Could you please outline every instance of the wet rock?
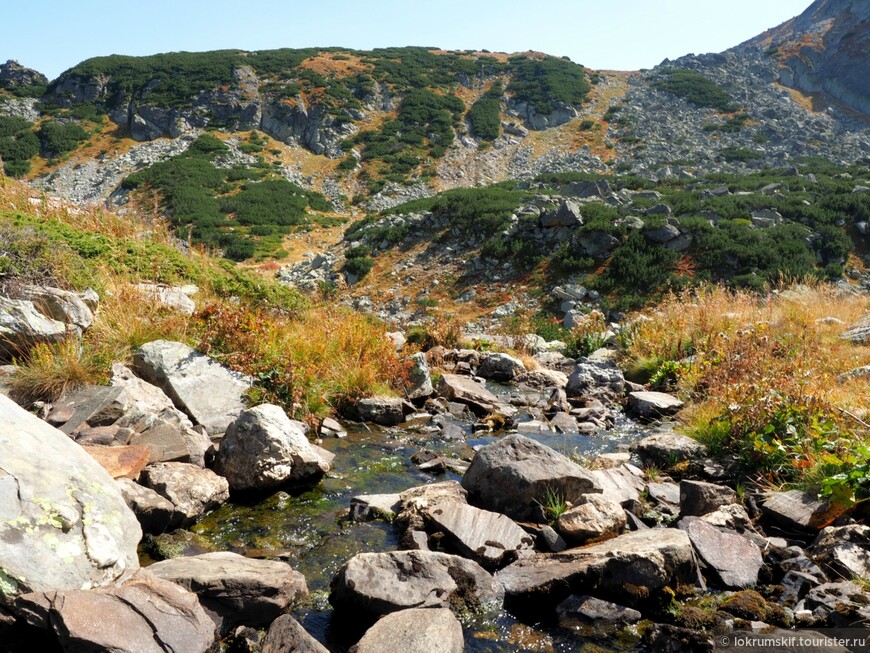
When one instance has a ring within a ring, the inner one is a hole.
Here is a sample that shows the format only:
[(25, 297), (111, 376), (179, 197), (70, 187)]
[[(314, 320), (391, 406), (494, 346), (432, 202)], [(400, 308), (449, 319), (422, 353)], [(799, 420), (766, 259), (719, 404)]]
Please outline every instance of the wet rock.
[(615, 537), (621, 533), (626, 527), (626, 515), (621, 505), (601, 495), (589, 494), (580, 497), (575, 505), (558, 517), (557, 527), (559, 532), (569, 544), (575, 546), (597, 542)]
[(155, 563), (148, 567), (148, 571), (158, 577), (175, 583), (196, 594), (201, 603), (221, 632), (226, 633), (234, 625), (264, 626), (270, 623), (296, 602), (309, 594), (304, 576), (284, 562), (253, 559), (229, 552), (217, 552), (194, 556), (180, 557)]
[(337, 420), (326, 416), (321, 423), (320, 428), (320, 433), (321, 437), (333, 437), (342, 438), (347, 436), (347, 432)]
[(209, 357), (181, 343), (162, 340), (144, 344), (134, 355), (134, 368), (145, 380), (161, 388), (179, 409), (183, 411), (195, 422), (204, 426), (210, 434), (221, 434), (234, 421), (245, 407), (244, 394), (252, 386), (252, 379), (240, 373), (227, 369)]
[(560, 603), (556, 608), (559, 627), (584, 631), (589, 626), (601, 627), (605, 628), (615, 626), (635, 623), (643, 617), (639, 611), (586, 595), (582, 596), (572, 595)]
[(627, 533), (613, 539), (587, 547), (548, 554), (540, 554), (519, 560), (498, 572), (495, 578), (505, 586), (507, 608), (536, 613), (543, 607), (556, 604), (572, 593), (582, 593), (593, 587), (599, 597), (630, 605), (640, 605), (666, 587), (675, 587), (678, 583), (694, 585), (698, 574), (693, 550), (687, 534), (677, 529), (651, 529)]
[(400, 494), (374, 494), (372, 495), (359, 495), (351, 498), (349, 514), (352, 521), (369, 521), (377, 519), (392, 521), (398, 514), (401, 508)]
[(727, 589), (737, 589), (754, 586), (758, 581), (758, 575), (763, 563), (761, 553), (757, 545), (737, 532), (715, 527), (700, 519), (690, 517), (680, 521), (680, 528), (686, 531), (705, 568), (709, 572), (708, 577), (711, 582)]
[(64, 434), (20, 407), (5, 396), (0, 395), (0, 539), (0, 561), (3, 595), (10, 599), (19, 593), (74, 589), (104, 586), (139, 567), (137, 549), (142, 531), (110, 475), (90, 456)]
[(503, 353), (487, 353), (482, 359), (477, 369), (478, 376), (488, 379), (503, 382), (509, 381), (526, 372), (525, 365), (519, 360), (513, 357)]
[(349, 653), (461, 653), (464, 649), (464, 639), (461, 624), (449, 609), (441, 608), (414, 608), (391, 613), (383, 617), (370, 628), (359, 642), (350, 649)]
[(65, 651), (110, 651), (120, 653), (164, 653), (168, 651), (203, 653), (209, 650), (215, 639), (214, 624), (200, 605), (195, 595), (170, 582), (155, 577), (144, 570), (140, 570), (122, 585), (91, 590), (72, 590), (52, 591), (24, 595), (17, 600), (15, 609), (30, 624), (39, 628), (54, 630)]
[(354, 556), (339, 569), (331, 584), (330, 603), (339, 611), (346, 611), (354, 615), (365, 614), (371, 618), (413, 607), (448, 607), (455, 611), (477, 612), (486, 605), (500, 605), (504, 595), (503, 587), (475, 562), (457, 556), (427, 551), (400, 551), (380, 553), (364, 553)]
[(384, 426), (394, 426), (403, 422), (405, 414), (404, 407), (405, 405), (402, 399), (393, 397), (370, 397), (361, 399), (357, 403), (356, 408), (359, 415), (362, 420), (372, 422)]
[(513, 561), (520, 553), (533, 550), (533, 538), (507, 516), (473, 507), (461, 502), (451, 501), (438, 504), (427, 509), (426, 514), (433, 528), (446, 534), (444, 544), (454, 549), (460, 554), (477, 562), (486, 569), (494, 569)]
[(235, 491), (270, 491), (287, 486), (309, 485), (317, 482), (330, 468), (330, 464), (308, 440), (301, 428), (291, 420), (278, 405), (264, 404), (243, 411), (228, 428), (222, 440), (215, 462), (215, 470), (227, 479), (231, 489)]
[(631, 392), (628, 396), (628, 406), (631, 413), (642, 419), (648, 420), (655, 419), (665, 416), (673, 415), (681, 409), (683, 405), (682, 401), (671, 395), (659, 392), (642, 391), (640, 392)]
[(802, 531), (819, 530), (829, 525), (845, 512), (845, 507), (820, 499), (816, 494), (795, 490), (775, 493), (763, 503), (762, 508), (765, 517), (775, 524), (787, 529)]
[(115, 481), (125, 501), (135, 515), (145, 533), (162, 533), (168, 529), (172, 521), (175, 511), (174, 505), (156, 492), (137, 483), (130, 479), (122, 478)]
[(453, 374), (443, 374), (438, 385), (438, 393), (450, 401), (467, 405), (477, 416), (484, 416), (490, 413), (499, 413), (508, 417), (512, 416), (516, 413), (516, 409), (503, 403), (492, 393), (481, 384), (467, 377)]
[(736, 492), (728, 487), (700, 481), (682, 480), (679, 487), (679, 499), (682, 516), (700, 516), (715, 511), (720, 507), (735, 503), (736, 499)]
[(409, 400), (422, 399), (431, 396), (434, 392), (430, 371), (424, 353), (418, 352), (410, 357), (411, 365), (408, 378), (409, 384), (407, 391), (407, 396)]
[(581, 494), (601, 492), (600, 488), (591, 474), (551, 448), (519, 435), (508, 435), (479, 450), (462, 480), (462, 486), (468, 491), (470, 502), (483, 508), (503, 513), (516, 520), (545, 521), (542, 508), (545, 495), (549, 492), (557, 495), (568, 501), (575, 501)]
[(278, 617), (270, 626), (262, 643), (260, 653), (329, 653), (327, 649), (312, 636), (290, 615), (285, 614)]
[(854, 524), (838, 527), (828, 527), (822, 530), (808, 550), (817, 563), (833, 577), (852, 578), (859, 578), (870, 582), (870, 526)]
[(635, 449), (641, 460), (647, 463), (662, 465), (669, 465), (675, 462), (689, 461), (700, 458), (706, 455), (706, 448), (698, 442), (690, 438), (675, 433), (671, 430), (662, 430), (644, 438), (635, 445)]
[(142, 472), (141, 481), (144, 486), (153, 490), (171, 502), (175, 509), (171, 524), (171, 528), (182, 528), (193, 524), (199, 517), (223, 504), (229, 497), (229, 486), (227, 480), (211, 471), (188, 463), (158, 463), (148, 467)]

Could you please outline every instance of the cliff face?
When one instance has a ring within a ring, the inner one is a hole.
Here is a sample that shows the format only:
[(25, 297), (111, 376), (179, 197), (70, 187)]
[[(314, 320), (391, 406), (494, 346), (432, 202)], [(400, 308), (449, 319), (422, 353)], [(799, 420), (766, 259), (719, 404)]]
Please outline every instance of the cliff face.
[(817, 0), (801, 15), (737, 47), (761, 47), (776, 56), (781, 66), (780, 80), (784, 85), (810, 93), (823, 93), (862, 114), (870, 115), (870, 76), (867, 71), (870, 60), (870, 0)]

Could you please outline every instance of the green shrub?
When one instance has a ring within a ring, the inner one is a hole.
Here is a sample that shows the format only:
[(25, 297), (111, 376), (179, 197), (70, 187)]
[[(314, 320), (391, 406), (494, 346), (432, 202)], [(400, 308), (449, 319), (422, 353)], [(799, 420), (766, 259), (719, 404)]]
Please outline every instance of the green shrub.
[(535, 59), (519, 56), (509, 58), (512, 75), (507, 91), (512, 95), (515, 102), (524, 102), (530, 104), (539, 114), (548, 114), (555, 110), (556, 104), (561, 102), (570, 105), (579, 105), (591, 89), (582, 66), (563, 59), (546, 56), (542, 59)]
[(358, 279), (364, 278), (371, 270), (374, 266), (375, 260), (367, 256), (357, 256), (359, 257), (348, 258), (342, 267), (342, 271), (346, 273), (354, 276)]
[(729, 94), (717, 84), (702, 74), (691, 70), (670, 68), (661, 72), (653, 82), (655, 87), (673, 94), (697, 106), (713, 108), (728, 112), (734, 111), (738, 109)]
[(43, 152), (50, 156), (57, 156), (73, 150), (87, 138), (87, 134), (81, 126), (75, 123), (62, 123), (51, 120), (45, 122), (40, 126), (38, 134)]

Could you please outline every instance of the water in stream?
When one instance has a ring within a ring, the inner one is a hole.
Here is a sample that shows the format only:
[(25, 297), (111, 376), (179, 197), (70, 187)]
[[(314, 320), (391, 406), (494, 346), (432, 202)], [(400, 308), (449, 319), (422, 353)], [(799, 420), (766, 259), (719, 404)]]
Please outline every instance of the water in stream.
[[(357, 523), (345, 519), (352, 496), (363, 494), (397, 493), (413, 486), (462, 477), (451, 471), (435, 474), (419, 471), (409, 458), (423, 447), (467, 460), (473, 455), (473, 447), (491, 442), (498, 436), (470, 434), (466, 442), (444, 442), (401, 428), (383, 429), (353, 426), (346, 438), (325, 440), (322, 445), (336, 455), (332, 470), (315, 489), (293, 496), (282, 491), (253, 506), (230, 502), (194, 526), (192, 534), (175, 534), (173, 554), (194, 554), (212, 550), (226, 550), (259, 557), (281, 557), (305, 575), (312, 598), (294, 613), (308, 631), (333, 650), (342, 651), (349, 643), (339, 624), (332, 624), (332, 612), (327, 599), (330, 581), (341, 564), (357, 553), (396, 550), (398, 542), (394, 526), (380, 521)], [(580, 651), (584, 641), (575, 634), (550, 625), (523, 623), (505, 612), (477, 617), (465, 623), (466, 652), (513, 651)], [(643, 436), (638, 426), (620, 415), (615, 428), (592, 436), (561, 434), (527, 435), (561, 452), (590, 458), (600, 453), (613, 451)], [(607, 649), (624, 650), (632, 648), (633, 642), (608, 641)]]

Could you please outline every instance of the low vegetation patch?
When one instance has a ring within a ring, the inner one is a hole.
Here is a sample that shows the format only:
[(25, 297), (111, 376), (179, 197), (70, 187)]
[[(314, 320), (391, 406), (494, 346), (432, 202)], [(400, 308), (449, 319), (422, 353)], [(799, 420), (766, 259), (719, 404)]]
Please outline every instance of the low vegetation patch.
[(659, 73), (653, 83), (656, 88), (670, 93), (700, 107), (714, 108), (724, 112), (732, 112), (737, 111), (739, 107), (735, 104), (729, 94), (724, 89), (704, 75), (692, 70), (673, 68), (668, 68)]

